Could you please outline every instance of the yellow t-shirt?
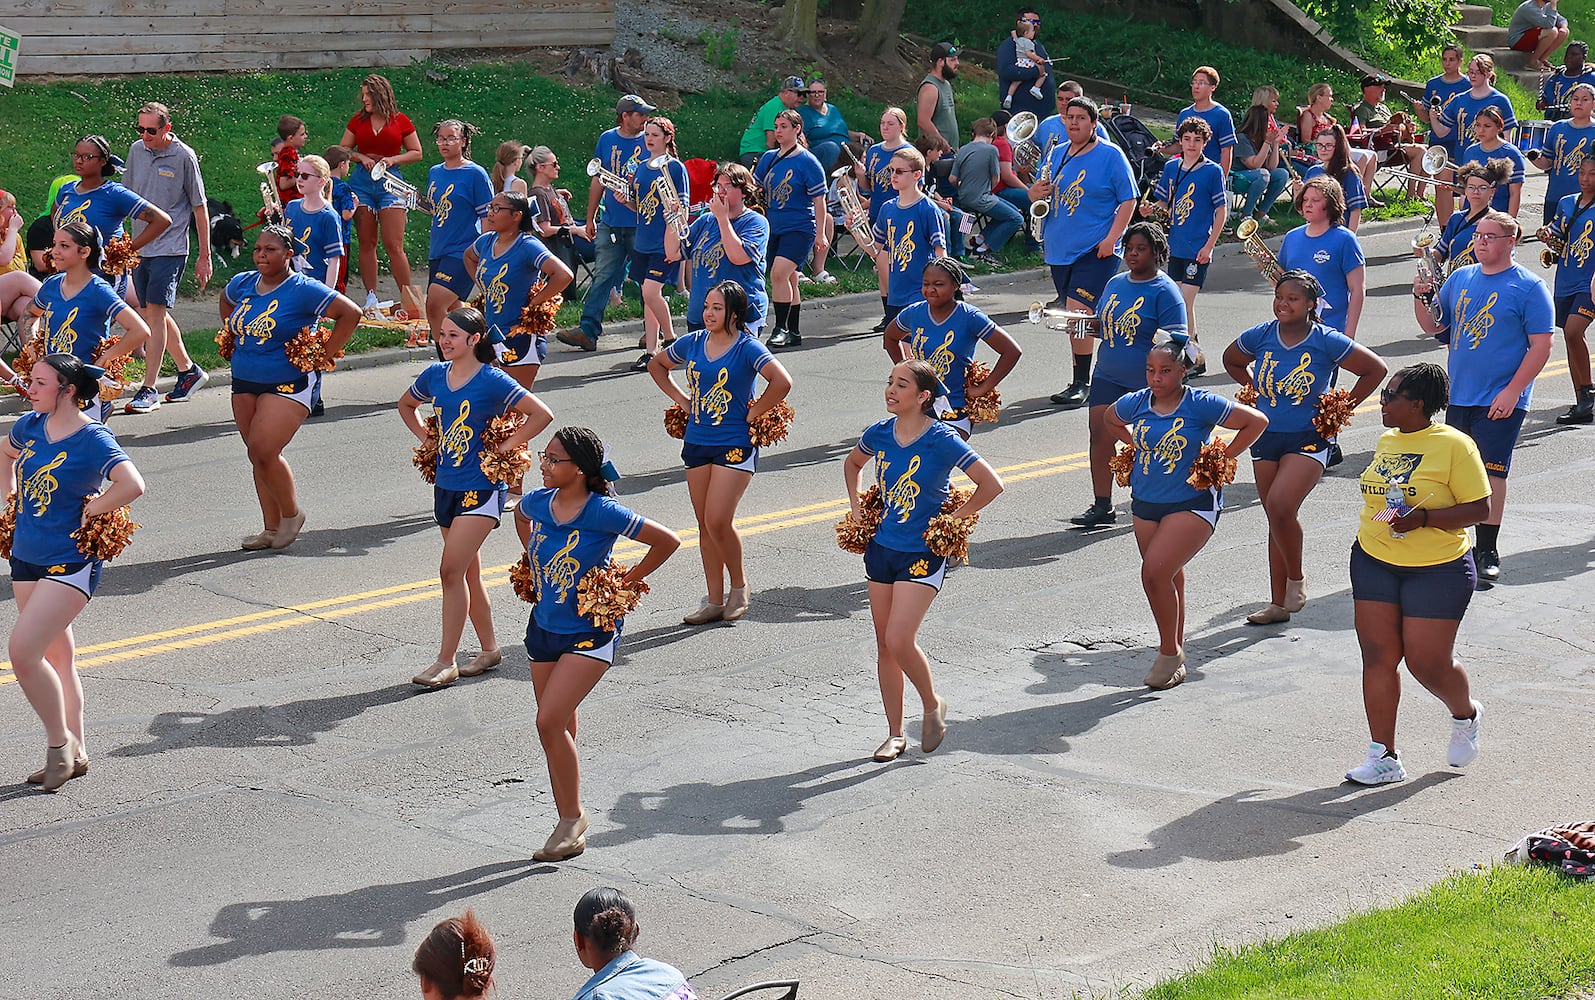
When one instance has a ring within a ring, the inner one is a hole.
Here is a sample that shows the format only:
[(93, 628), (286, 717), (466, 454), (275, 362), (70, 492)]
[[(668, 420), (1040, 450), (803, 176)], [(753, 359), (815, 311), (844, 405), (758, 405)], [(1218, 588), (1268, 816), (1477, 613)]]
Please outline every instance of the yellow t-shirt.
[(1366, 554), (1395, 565), (1415, 567), (1438, 565), (1460, 558), (1471, 547), (1466, 529), (1417, 528), (1398, 538), (1392, 536), (1389, 523), (1374, 520), (1374, 516), (1387, 508), (1391, 489), (1399, 491), (1401, 503), (1410, 508), (1442, 509), (1487, 498), (1491, 493), (1485, 469), (1474, 441), (1461, 431), (1436, 422), (1423, 430), (1407, 434), (1391, 428), (1380, 437), (1371, 463), (1359, 479), (1364, 502), (1357, 539)]

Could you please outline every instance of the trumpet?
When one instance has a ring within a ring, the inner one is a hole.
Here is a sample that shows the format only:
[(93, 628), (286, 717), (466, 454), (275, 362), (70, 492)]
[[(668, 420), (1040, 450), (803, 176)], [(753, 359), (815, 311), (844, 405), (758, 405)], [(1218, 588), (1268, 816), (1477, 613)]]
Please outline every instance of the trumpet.
[(257, 171), (265, 178), (260, 184), (265, 221), (269, 224), (281, 223), (284, 218), (283, 208), (277, 188), (276, 179), (278, 164), (272, 160), (257, 165)]
[(381, 184), (385, 191), (401, 200), (406, 210), (417, 210), (429, 215), (433, 213), (434, 207), (431, 201), (419, 192), (417, 188), (392, 171), (386, 163), (380, 160), (368, 169), (373, 181)]
[(1099, 318), (1092, 312), (1069, 310), (1058, 315), (1055, 322), (1047, 323), (1049, 329), (1060, 331), (1075, 339), (1082, 339), (1101, 335)]
[(600, 159), (595, 157), (586, 163), (586, 172), (588, 176), (598, 178), (601, 184), (619, 199), (624, 202), (629, 200), (629, 191), (630, 185), (627, 178), (604, 167)]
[(1024, 111), (1013, 117), (1006, 126), (1006, 136), (1012, 145), (1014, 169), (1028, 171), (1034, 168), (1041, 155), (1040, 147), (1031, 139), (1039, 126), (1039, 122), (1035, 113)]
[(867, 213), (858, 194), (856, 184), (850, 175), (853, 169), (852, 164), (835, 169), (831, 175), (836, 181), (837, 201), (843, 212), (844, 225), (859, 247), (872, 258), (879, 252), (867, 217)]
[(1236, 235), (1243, 240), (1243, 251), (1252, 258), (1261, 273), (1272, 283), (1277, 284), (1284, 270), (1276, 255), (1257, 233), (1259, 227), (1255, 219), (1245, 219), (1236, 227)]
[(661, 170), (661, 176), (655, 179), (651, 189), (659, 204), (666, 220), (674, 230), (679, 240), (685, 243), (687, 238), (690, 220), (688, 210), (666, 168), (670, 158), (665, 154), (661, 154), (647, 161), (650, 169)]
[(1536, 235), (1544, 245), (1540, 252), (1540, 263), (1543, 268), (1550, 269), (1556, 265), (1564, 252), (1566, 247), (1566, 240), (1558, 236), (1549, 224), (1537, 230)]

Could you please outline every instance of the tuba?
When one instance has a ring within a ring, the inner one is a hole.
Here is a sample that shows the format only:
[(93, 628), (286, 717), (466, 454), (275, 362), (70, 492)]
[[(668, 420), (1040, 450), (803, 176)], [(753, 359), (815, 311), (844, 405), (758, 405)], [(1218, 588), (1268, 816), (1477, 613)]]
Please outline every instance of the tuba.
[(851, 163), (832, 171), (831, 176), (836, 180), (837, 200), (842, 211), (845, 227), (860, 248), (872, 258), (880, 251), (875, 242), (866, 211), (858, 194), (856, 184), (851, 176), (854, 167)]
[(1566, 248), (1566, 240), (1559, 237), (1550, 225), (1541, 227), (1535, 234), (1544, 245), (1540, 253), (1540, 263), (1543, 268), (1549, 269), (1555, 267)]
[(624, 202), (629, 200), (629, 183), (627, 178), (604, 167), (600, 159), (595, 157), (587, 162), (586, 169), (587, 176), (597, 178), (604, 187), (617, 198)]
[(1006, 126), (1006, 136), (1012, 146), (1014, 169), (1028, 171), (1034, 168), (1042, 152), (1032, 138), (1040, 123), (1033, 112), (1024, 111), (1013, 117)]
[(1277, 284), (1284, 270), (1274, 252), (1267, 245), (1257, 231), (1259, 227), (1255, 219), (1245, 219), (1237, 227), (1235, 233), (1243, 242), (1243, 251), (1252, 258), (1261, 273), (1272, 283)]
[(274, 159), (257, 165), (257, 170), (265, 179), (259, 184), (263, 203), (263, 215), (267, 224), (281, 223), (285, 217), (276, 182), (278, 164)]
[(368, 170), (372, 180), (380, 184), (390, 194), (400, 199), (405, 210), (417, 210), (427, 214), (432, 214), (434, 207), (430, 200), (420, 193), (417, 188), (392, 171), (386, 163), (379, 161)]
[(661, 171), (661, 176), (655, 179), (652, 186), (652, 192), (658, 200), (665, 218), (683, 244), (687, 240), (689, 224), (688, 210), (681, 198), (680, 193), (666, 170), (670, 158), (665, 153), (648, 160), (648, 166), (652, 169)]

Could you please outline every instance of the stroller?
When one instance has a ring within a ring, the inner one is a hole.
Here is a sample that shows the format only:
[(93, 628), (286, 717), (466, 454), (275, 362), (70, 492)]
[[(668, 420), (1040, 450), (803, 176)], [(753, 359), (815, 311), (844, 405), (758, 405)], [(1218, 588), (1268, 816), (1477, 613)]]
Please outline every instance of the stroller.
[(1168, 159), (1157, 151), (1161, 142), (1140, 120), (1126, 112), (1103, 117), (1103, 122), (1112, 140), (1125, 154), (1130, 163), (1138, 189), (1144, 193), (1154, 188)]

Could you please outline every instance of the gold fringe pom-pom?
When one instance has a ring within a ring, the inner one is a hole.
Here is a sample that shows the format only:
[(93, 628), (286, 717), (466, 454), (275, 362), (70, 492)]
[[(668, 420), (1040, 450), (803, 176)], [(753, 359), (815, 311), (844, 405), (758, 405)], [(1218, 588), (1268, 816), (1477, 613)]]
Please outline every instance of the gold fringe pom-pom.
[(749, 423), (750, 443), (756, 447), (767, 447), (786, 440), (795, 417), (795, 412), (788, 402), (782, 400), (761, 416)]
[(678, 404), (673, 404), (664, 411), (663, 423), (668, 436), (677, 439), (684, 439), (688, 421), (688, 416), (685, 409)]
[(531, 569), (528, 554), (523, 553), (520, 559), (509, 569), (509, 578), (513, 589), (518, 598), (524, 602), (535, 605), (537, 598), (537, 580)]
[(968, 563), (968, 541), (979, 521), (979, 513), (961, 517), (954, 517), (949, 514), (939, 514), (931, 519), (923, 536), (929, 550), (936, 555), (947, 558), (951, 564)]
[(878, 485), (871, 485), (860, 497), (860, 514), (856, 520), (850, 510), (835, 526), (838, 546), (849, 553), (864, 554), (884, 515), (884, 504)]
[(1319, 399), (1313, 421), (1314, 428), (1326, 439), (1334, 438), (1343, 428), (1351, 423), (1354, 409), (1350, 393), (1347, 389), (1330, 388)]
[(513, 484), (519, 484), (532, 465), (532, 457), (524, 446), (508, 453), (502, 453), (497, 449), (524, 424), (527, 418), (518, 411), (490, 418), (482, 436), (479, 463), (483, 474), (492, 481)]
[(973, 423), (996, 423), (1002, 404), (1000, 391), (995, 390), (977, 397), (970, 397), (969, 389), (983, 383), (991, 374), (991, 370), (979, 361), (971, 361), (966, 371), (965, 380), (965, 413)]
[(19, 502), (16, 492), (7, 495), (3, 511), (0, 511), (0, 558), (10, 558), (14, 541)]
[[(546, 338), (554, 332), (557, 314), (563, 303), (562, 295), (557, 294), (541, 303), (525, 306), (522, 310), (517, 323), (512, 326), (508, 332), (508, 337), (526, 336)], [(535, 295), (542, 282), (535, 286), (531, 290), (531, 294)]]
[(1241, 387), (1235, 394), (1235, 402), (1248, 406), (1254, 406), (1257, 402), (1259, 398), (1259, 392), (1254, 382)]
[(1187, 482), (1196, 489), (1203, 490), (1226, 485), (1234, 480), (1238, 465), (1237, 460), (1229, 456), (1224, 444), (1216, 439), (1203, 444), (1187, 478)]
[[(105, 561), (113, 560), (130, 544), (134, 531), (142, 526), (131, 520), (129, 507), (123, 506), (91, 518), (70, 536), (76, 541), (78, 550), (90, 558)], [(97, 494), (85, 499), (85, 504), (96, 498)]]
[(645, 582), (625, 583), (624, 576), (629, 567), (612, 560), (605, 566), (594, 566), (578, 581), (577, 596), (577, 612), (591, 621), (597, 628), (612, 632), (621, 618), (638, 606), (643, 595), (649, 592), (649, 586)]
[(1114, 475), (1115, 482), (1121, 487), (1128, 487), (1135, 462), (1136, 449), (1131, 445), (1126, 445), (1121, 443), (1109, 461), (1109, 468)]
[(426, 438), (421, 444), (414, 448), (412, 461), (426, 483), (435, 485), (440, 449), (441, 427), (439, 417), (434, 413), (425, 419)]
[(329, 372), (335, 369), (337, 361), (343, 357), (343, 352), (339, 351), (328, 354), (327, 343), (318, 326), (308, 326), (301, 329), (286, 345), (286, 354), (288, 359), (294, 366), (307, 373), (319, 371)]
[(959, 487), (952, 487), (949, 491), (949, 495), (942, 505), (940, 513), (949, 515), (961, 507), (973, 495), (973, 491)]
[(92, 363), (105, 368), (107, 376), (100, 383), (99, 399), (109, 402), (116, 400), (124, 393), (125, 369), (130, 359), (128, 355), (121, 356), (102, 366), (100, 359), (114, 348), (122, 340), (118, 335), (106, 339), (94, 349)]
[(140, 253), (133, 248), (131, 238), (125, 233), (108, 241), (103, 249), (102, 261), (103, 269), (107, 274), (120, 275), (129, 273), (141, 263)]
[(230, 360), (234, 353), (236, 342), (234, 332), (225, 327), (215, 333), (214, 340), (217, 346), (219, 355), (225, 360)]

